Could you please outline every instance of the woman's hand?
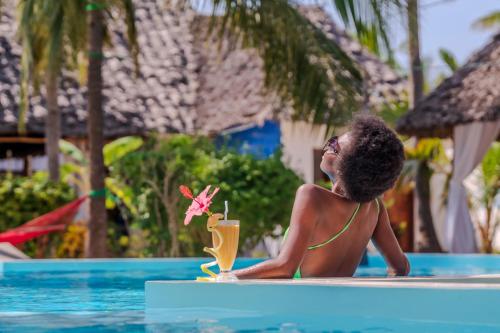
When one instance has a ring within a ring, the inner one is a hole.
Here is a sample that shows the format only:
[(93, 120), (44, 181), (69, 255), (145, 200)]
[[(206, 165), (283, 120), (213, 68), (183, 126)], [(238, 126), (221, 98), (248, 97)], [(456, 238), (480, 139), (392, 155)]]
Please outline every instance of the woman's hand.
[(380, 253), (382, 254), (389, 267), (388, 272), (388, 276), (405, 276), (409, 274), (410, 270), (409, 262), (398, 243), (390, 224), (387, 211), (384, 205), (381, 205), (382, 209), (380, 210), (378, 222), (373, 234), (372, 239)]

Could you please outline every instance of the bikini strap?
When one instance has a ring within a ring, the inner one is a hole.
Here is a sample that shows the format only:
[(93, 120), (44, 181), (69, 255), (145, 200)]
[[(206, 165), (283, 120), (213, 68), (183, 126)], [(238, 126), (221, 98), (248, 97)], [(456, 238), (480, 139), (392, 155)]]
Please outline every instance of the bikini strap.
[(346, 231), (347, 231), (350, 226), (354, 220), (360, 208), (361, 204), (359, 202), (355, 210), (349, 219), (341, 230), (332, 237), (329, 239), (323, 242), (316, 245), (310, 246), (307, 248), (310, 250), (318, 248), (328, 244), (336, 239), (340, 236)]
[(380, 205), (379, 200), (376, 196), (375, 200), (377, 207), (377, 217), (380, 213)]

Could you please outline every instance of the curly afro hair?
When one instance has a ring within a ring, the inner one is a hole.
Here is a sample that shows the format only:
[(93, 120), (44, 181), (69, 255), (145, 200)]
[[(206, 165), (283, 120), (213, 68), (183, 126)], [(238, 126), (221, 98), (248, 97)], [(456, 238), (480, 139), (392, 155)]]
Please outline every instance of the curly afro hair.
[(370, 115), (357, 115), (351, 124), (349, 144), (341, 150), (338, 163), (337, 175), (339, 184), (343, 189), (347, 198), (356, 202), (369, 202), (382, 194), (393, 186), (402, 170), (404, 159), (404, 151), (402, 143), (397, 136), (380, 118)]

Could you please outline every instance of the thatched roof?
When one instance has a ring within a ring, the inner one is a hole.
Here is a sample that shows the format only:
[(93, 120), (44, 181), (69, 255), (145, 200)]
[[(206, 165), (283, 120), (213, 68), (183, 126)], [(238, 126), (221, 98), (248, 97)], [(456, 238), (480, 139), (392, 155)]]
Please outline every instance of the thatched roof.
[(382, 106), (395, 101), (399, 101), (407, 88), (407, 82), (386, 64), (366, 49), (357, 41), (348, 35), (345, 30), (336, 25), (332, 18), (321, 7), (315, 6), (309, 6), (307, 7), (301, 7), (301, 13), (305, 15), (314, 25), (322, 30), (328, 38), (335, 41), (350, 58), (352, 58), (365, 79), (365, 89), (364, 93), (367, 94), (366, 101), (369, 107), (376, 110)]
[(193, 27), (193, 33), (195, 37), (195, 47), (200, 63), (198, 96), (197, 101), (197, 115), (196, 126), (200, 132), (207, 134), (220, 132), (228, 128), (251, 123), (261, 123), (266, 119), (271, 118), (273, 114), (280, 106), (279, 100), (274, 94), (266, 92), (264, 85), (265, 74), (262, 70), (263, 64), (255, 49), (242, 49), (235, 46), (235, 42), (229, 38), (222, 39), (222, 43), (213, 36), (207, 38), (207, 28), (209, 24), (209, 17), (198, 17)]
[[(181, 132), (188, 133), (198, 132), (205, 133), (219, 132), (229, 127), (259, 122), (271, 117), (283, 105), (275, 95), (264, 91), (264, 74), (262, 70), (262, 61), (255, 50), (229, 47), (229, 40), (224, 41), (222, 53), (217, 49), (216, 44), (206, 40), (206, 34), (201, 33), (206, 27), (192, 28), (195, 20), (206, 26), (207, 20), (189, 11), (178, 12), (165, 7), (163, 0), (135, 1), (140, 51), (140, 76), (136, 79), (133, 74), (133, 65), (123, 37), (123, 27), (114, 27), (113, 48), (106, 50), (103, 70), (104, 84), (105, 133), (108, 138), (153, 131), (163, 133)], [(405, 88), (405, 82), (386, 65), (365, 50), (342, 30), (336, 26), (330, 17), (318, 7), (303, 8), (303, 13), (330, 37), (338, 42), (347, 54), (353, 57), (367, 79), (368, 102), (370, 106), (377, 106), (400, 96)], [(15, 22), (8, 10), (3, 10), (0, 25), (0, 135), (16, 135), (19, 87), (19, 69), (20, 47), (15, 41)], [(80, 87), (70, 73), (65, 73), (61, 84), (59, 105), (62, 111), (63, 135), (71, 137), (81, 137), (86, 135), (86, 87)], [(32, 106), (28, 114), (27, 127), (29, 135), (43, 135), (44, 118), (46, 113), (45, 102), (40, 96), (31, 99)]]
[[(195, 28), (195, 47), (200, 57), (200, 89), (198, 93), (198, 128), (203, 132), (217, 132), (232, 126), (250, 123), (261, 123), (264, 119), (273, 117), (277, 110), (281, 110), (285, 107), (273, 93), (266, 93), (264, 89), (264, 74), (262, 70), (262, 60), (255, 50), (249, 49), (231, 48), (231, 40), (223, 40), (221, 51), (218, 41), (205, 39), (206, 34), (201, 32), (207, 25), (208, 20), (201, 17), (196, 20), (197, 24), (203, 26)], [(354, 61), (365, 78), (365, 92), (367, 96), (363, 98), (369, 108), (376, 110), (391, 102), (400, 100), (406, 90), (406, 81), (398, 75), (387, 65), (360, 45), (357, 41), (347, 35), (345, 31), (335, 24), (331, 17), (319, 6), (302, 6), (299, 11), (325, 33), (327, 37), (335, 41)]]
[(447, 137), (452, 135), (452, 130), (455, 125), (476, 122), (500, 120), (500, 33), (493, 37), (492, 41), (468, 60), (466, 64), (459, 69), (450, 77), (444, 81), (433, 91), (398, 121), (397, 129), (400, 133), (425, 137)]
[[(105, 127), (106, 137), (112, 137), (156, 131), (161, 133), (176, 132), (193, 132), (194, 128), (196, 91), (198, 87), (197, 72), (198, 64), (193, 51), (193, 36), (189, 33), (190, 25), (194, 17), (193, 12), (183, 12), (182, 15), (166, 8), (163, 1), (136, 1), (137, 29), (138, 33), (140, 73), (139, 77), (135, 78), (132, 60), (127, 48), (122, 25), (117, 21), (112, 38), (113, 48), (105, 50), (105, 60), (103, 64)], [(12, 8), (3, 9), (0, 24), (0, 135), (16, 135), (19, 91), (19, 63), (21, 48), (15, 41), (16, 25)], [(62, 127), (63, 135), (69, 137), (82, 137), (86, 135), (86, 87), (80, 87), (70, 73), (65, 74), (60, 86), (59, 103), (62, 114)], [(44, 98), (34, 96), (31, 100), (31, 107), (27, 116), (27, 135), (43, 135), (44, 119), (46, 111)]]

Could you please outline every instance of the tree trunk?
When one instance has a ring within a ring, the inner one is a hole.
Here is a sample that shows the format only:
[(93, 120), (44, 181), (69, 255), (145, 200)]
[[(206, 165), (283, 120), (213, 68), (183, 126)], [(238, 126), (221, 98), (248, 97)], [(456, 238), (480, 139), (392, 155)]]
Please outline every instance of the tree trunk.
[[(420, 244), (416, 244), (416, 250), (426, 252), (441, 251), (434, 228), (430, 205), (430, 195), (429, 191), (430, 173), (425, 160), (419, 164), (416, 179), (415, 197), (418, 215), (415, 220), (415, 224), (418, 226), (418, 230), (421, 234), (423, 240)], [(423, 70), (420, 55), (419, 20), (419, 7), (418, 0), (408, 0), (407, 6), (408, 24), (408, 34), (409, 56), (410, 63), (409, 80), (410, 87), (409, 92), (409, 107), (413, 109), (423, 95), (423, 85), (424, 81), (423, 74)]]
[(49, 179), (53, 181), (59, 181), (59, 142), (61, 135), (61, 122), (57, 99), (58, 77), (56, 72), (49, 70), (48, 69), (46, 77), (46, 95), (48, 112), (46, 117), (45, 130), (45, 135), (46, 139), (45, 146), (45, 152), (48, 159), (48, 167)]
[(487, 203), (486, 212), (486, 220), (485, 233), (484, 231), (485, 237), (483, 237), (483, 251), (486, 253), (490, 254), (494, 252), (493, 244), (495, 236), (496, 226), (496, 221), (492, 220), (494, 219), (493, 208), (493, 202), (489, 203)]
[(422, 223), (419, 226), (419, 230), (421, 234), (421, 242), (417, 244), (420, 252), (442, 252), (440, 245), (435, 232), (431, 210), (430, 201), (430, 181), (432, 174), (432, 172), (428, 166), (426, 161), (421, 161), (418, 166), (417, 173), (417, 179), (421, 179), (416, 184), (416, 193), (418, 197), (418, 213)]
[(408, 17), (408, 35), (409, 55), (410, 65), (409, 82), (410, 86), (409, 97), (409, 107), (414, 108), (416, 104), (423, 96), (423, 70), (420, 55), (419, 21), (418, 0), (408, 0), (408, 9), (407, 13)]
[(162, 217), (159, 205), (159, 199), (154, 198), (154, 208), (155, 210), (156, 220), (158, 227), (160, 233), (159, 246), (157, 253), (157, 255), (161, 257), (166, 256), (166, 245), (165, 238), (161, 236), (163, 233), (164, 229), (162, 221)]
[(90, 202), (90, 210), (89, 233), (87, 241), (87, 257), (106, 257), (107, 253), (106, 247), (107, 243), (107, 220), (105, 204), (105, 198), (102, 194), (104, 186), (105, 171), (103, 153), (104, 136), (103, 132), (104, 122), (104, 118), (102, 106), (102, 75), (101, 71), (102, 63), (102, 54), (104, 30), (103, 27), (103, 19), (101, 10), (91, 10), (89, 17), (89, 52), (88, 75), (88, 122), (87, 127), (89, 143), (90, 163), (90, 180), (91, 190), (101, 194), (91, 197)]
[(170, 257), (180, 257), (180, 246), (178, 238), (179, 228), (177, 217), (177, 211), (176, 204), (175, 200), (169, 200), (164, 203), (168, 214), (168, 229), (170, 234), (171, 240), (171, 245), (169, 253)]

